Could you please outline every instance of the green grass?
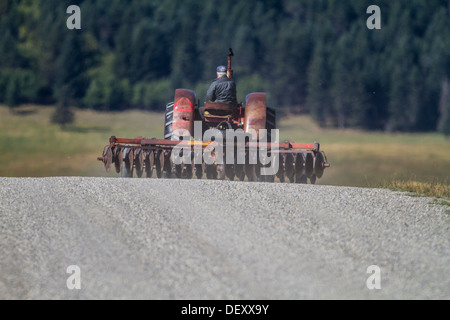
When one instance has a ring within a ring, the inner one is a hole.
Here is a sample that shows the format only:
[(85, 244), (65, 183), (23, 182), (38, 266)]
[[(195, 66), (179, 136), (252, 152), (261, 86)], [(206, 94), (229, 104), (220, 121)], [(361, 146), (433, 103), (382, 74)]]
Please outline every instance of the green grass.
[[(117, 176), (113, 169), (109, 174), (105, 172), (103, 166), (96, 158), (100, 156), (110, 136), (133, 138), (140, 136), (162, 138), (164, 114), (160, 113), (133, 111), (109, 113), (96, 112), (89, 110), (76, 110), (76, 122), (64, 130), (48, 121), (54, 108), (26, 105), (19, 108), (13, 114), (6, 106), (0, 106), (0, 176), (18, 177), (69, 176)], [(424, 183), (449, 185), (450, 141), (438, 134), (389, 134), (381, 132), (367, 132), (355, 130), (341, 130), (321, 129), (307, 116), (294, 115), (279, 119), (280, 141), (289, 140), (300, 142), (310, 142), (319, 141), (332, 167), (326, 169), (323, 178), (318, 180), (318, 184), (340, 185), (370, 187), (386, 186), (393, 181), (415, 181)]]
[(160, 137), (161, 126), (164, 116), (159, 113), (132, 111), (121, 113), (104, 113), (87, 110), (76, 110), (76, 122), (63, 130), (57, 125), (50, 123), (50, 116), (53, 111), (52, 107), (23, 106), (19, 108), (20, 114), (12, 113), (5, 106), (0, 106), (0, 176), (15, 177), (71, 176), (115, 176), (115, 174), (105, 172), (101, 163), (97, 161), (95, 157), (100, 156), (111, 135), (123, 137), (135, 137), (139, 136), (154, 137)]
[(279, 121), (280, 133), (280, 140), (307, 141), (319, 141), (332, 167), (325, 170), (324, 177), (318, 182), (322, 184), (375, 187), (385, 185), (397, 180), (422, 182), (427, 183), (440, 183), (450, 185), (449, 167), (450, 163), (450, 141), (442, 135), (434, 133), (418, 134), (414, 133), (410, 134), (375, 132), (368, 132), (356, 130), (340, 130), (322, 129), (313, 123), (308, 116), (293, 116), (284, 118)]
[(435, 197), (437, 202), (443, 204), (450, 205), (450, 203), (445, 199), (450, 199), (450, 186), (440, 183), (427, 183), (415, 181), (406, 181), (394, 180), (384, 186), (386, 187), (395, 190), (403, 191), (412, 193), (413, 195), (422, 196)]
[[(450, 201), (436, 199), (434, 200), (429, 204), (437, 204), (439, 205), (450, 206)], [(447, 210), (447, 213), (450, 213), (450, 210)]]

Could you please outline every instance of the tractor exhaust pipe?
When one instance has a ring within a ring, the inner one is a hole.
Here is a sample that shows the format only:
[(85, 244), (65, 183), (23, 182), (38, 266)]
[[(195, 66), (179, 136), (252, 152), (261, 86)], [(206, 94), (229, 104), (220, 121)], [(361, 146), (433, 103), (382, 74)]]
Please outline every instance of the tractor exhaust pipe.
[(234, 54), (232, 48), (229, 48), (228, 58), (227, 71), (227, 77), (231, 79), (233, 78), (233, 71), (231, 65), (231, 57), (235, 55)]

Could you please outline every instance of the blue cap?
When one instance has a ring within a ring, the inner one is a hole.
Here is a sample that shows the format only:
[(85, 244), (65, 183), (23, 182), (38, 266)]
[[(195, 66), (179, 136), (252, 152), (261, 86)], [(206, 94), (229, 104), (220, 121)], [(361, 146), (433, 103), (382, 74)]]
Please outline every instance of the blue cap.
[(227, 72), (227, 68), (224, 66), (218, 66), (216, 70), (218, 74), (219, 73), (225, 73)]

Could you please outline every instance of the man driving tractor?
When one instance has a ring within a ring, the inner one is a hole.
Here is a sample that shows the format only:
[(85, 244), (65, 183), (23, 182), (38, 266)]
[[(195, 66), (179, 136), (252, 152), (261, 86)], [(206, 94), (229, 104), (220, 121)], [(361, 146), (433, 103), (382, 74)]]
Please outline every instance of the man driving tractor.
[(224, 66), (218, 66), (216, 70), (217, 74), (217, 79), (213, 81), (208, 90), (206, 96), (206, 101), (223, 103), (230, 104), (236, 107), (237, 103), (236, 90), (236, 85), (233, 79), (227, 77), (227, 68)]

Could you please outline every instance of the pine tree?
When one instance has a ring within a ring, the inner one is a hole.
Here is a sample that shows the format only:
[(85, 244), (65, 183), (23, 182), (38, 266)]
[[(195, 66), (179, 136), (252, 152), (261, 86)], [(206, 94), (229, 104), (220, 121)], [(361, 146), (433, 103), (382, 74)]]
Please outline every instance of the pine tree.
[(318, 43), (314, 51), (313, 57), (308, 74), (308, 93), (307, 104), (314, 120), (318, 122), (319, 125), (324, 126), (326, 125), (328, 119), (333, 117), (333, 112), (331, 106), (332, 101), (329, 93), (329, 89), (331, 86), (329, 65), (327, 64), (328, 56), (326, 47), (326, 43)]
[(440, 122), (439, 117), (441, 105), (439, 99), (442, 95), (442, 84), (446, 79), (450, 78), (450, 38), (448, 35), (450, 28), (450, 12), (444, 8), (440, 8), (440, 10), (436, 10), (432, 17), (429, 17), (430, 22), (426, 32), (421, 42), (420, 62), (421, 74), (420, 82), (422, 90), (421, 95), (422, 107), (420, 111), (420, 120), (423, 125), (422, 129), (427, 130), (435, 130)]
[(20, 99), (21, 95), (20, 88), (17, 78), (12, 74), (9, 80), (9, 82), (6, 88), (5, 98), (5, 102), (11, 109), (15, 107), (20, 103)]
[(297, 19), (290, 22), (286, 22), (279, 31), (278, 39), (275, 44), (276, 49), (273, 55), (275, 57), (272, 62), (272, 67), (269, 69), (272, 77), (277, 80), (271, 86), (274, 91), (276, 104), (283, 107), (304, 106), (307, 94), (307, 71), (311, 53), (312, 44), (309, 37), (308, 30)]
[[(67, 35), (64, 41), (62, 51), (57, 61), (56, 86), (58, 99), (63, 98), (70, 100), (74, 100), (84, 95), (83, 89), (81, 85), (83, 73), (85, 72), (84, 63), (84, 58), (82, 52), (82, 44), (80, 40), (81, 34), (72, 30)], [(64, 87), (64, 97), (61, 96), (63, 92)]]
[[(197, 90), (200, 98), (215, 75), (215, 66), (226, 63), (227, 48), (233, 47), (235, 54), (233, 65), (237, 84), (243, 91), (258, 88), (267, 92), (276, 103), (269, 105), (284, 108), (306, 104), (315, 120), (322, 125), (358, 126), (366, 129), (417, 130), (443, 130), (446, 122), (446, 104), (441, 103), (443, 79), (450, 79), (450, 20), (448, 0), (376, 1), (382, 12), (382, 30), (368, 30), (365, 25), (366, 9), (370, 2), (355, 0), (347, 2), (336, 0), (283, 0), (211, 1), (189, 0), (154, 1), (92, 0), (74, 1), (82, 6), (83, 15), (82, 31), (65, 29), (67, 2), (54, 0), (0, 0), (0, 101), (12, 106), (24, 102), (56, 103), (65, 115), (64, 105), (77, 106), (89, 105), (96, 108), (121, 109), (139, 103), (138, 107), (155, 108), (172, 95), (158, 92), (153, 88), (164, 88), (173, 92), (173, 87), (182, 86)], [(101, 51), (100, 64), (96, 66), (92, 54)], [(135, 92), (135, 99), (129, 97), (131, 91)], [(242, 97), (247, 93), (237, 91)]]
[(450, 136), (450, 83), (448, 78), (446, 78), (442, 83), (442, 85), (440, 101), (439, 107), (440, 111), (440, 118), (438, 124), (438, 130), (446, 136)]
[(57, 62), (56, 84), (57, 96), (57, 101), (58, 101), (55, 112), (52, 116), (52, 122), (60, 124), (63, 129), (67, 124), (74, 122), (74, 114), (70, 109), (69, 105), (78, 103), (84, 95), (87, 88), (87, 82), (85, 81), (86, 63), (87, 56), (83, 53), (83, 43), (81, 39), (83, 33), (72, 30), (68, 34), (63, 44), (62, 51)]
[(63, 86), (65, 87), (61, 88), (59, 101), (51, 119), (52, 123), (59, 124), (63, 130), (65, 129), (67, 124), (70, 124), (74, 122), (74, 114), (70, 108), (69, 103), (68, 104), (70, 93), (69, 95), (69, 90), (68, 86)]

